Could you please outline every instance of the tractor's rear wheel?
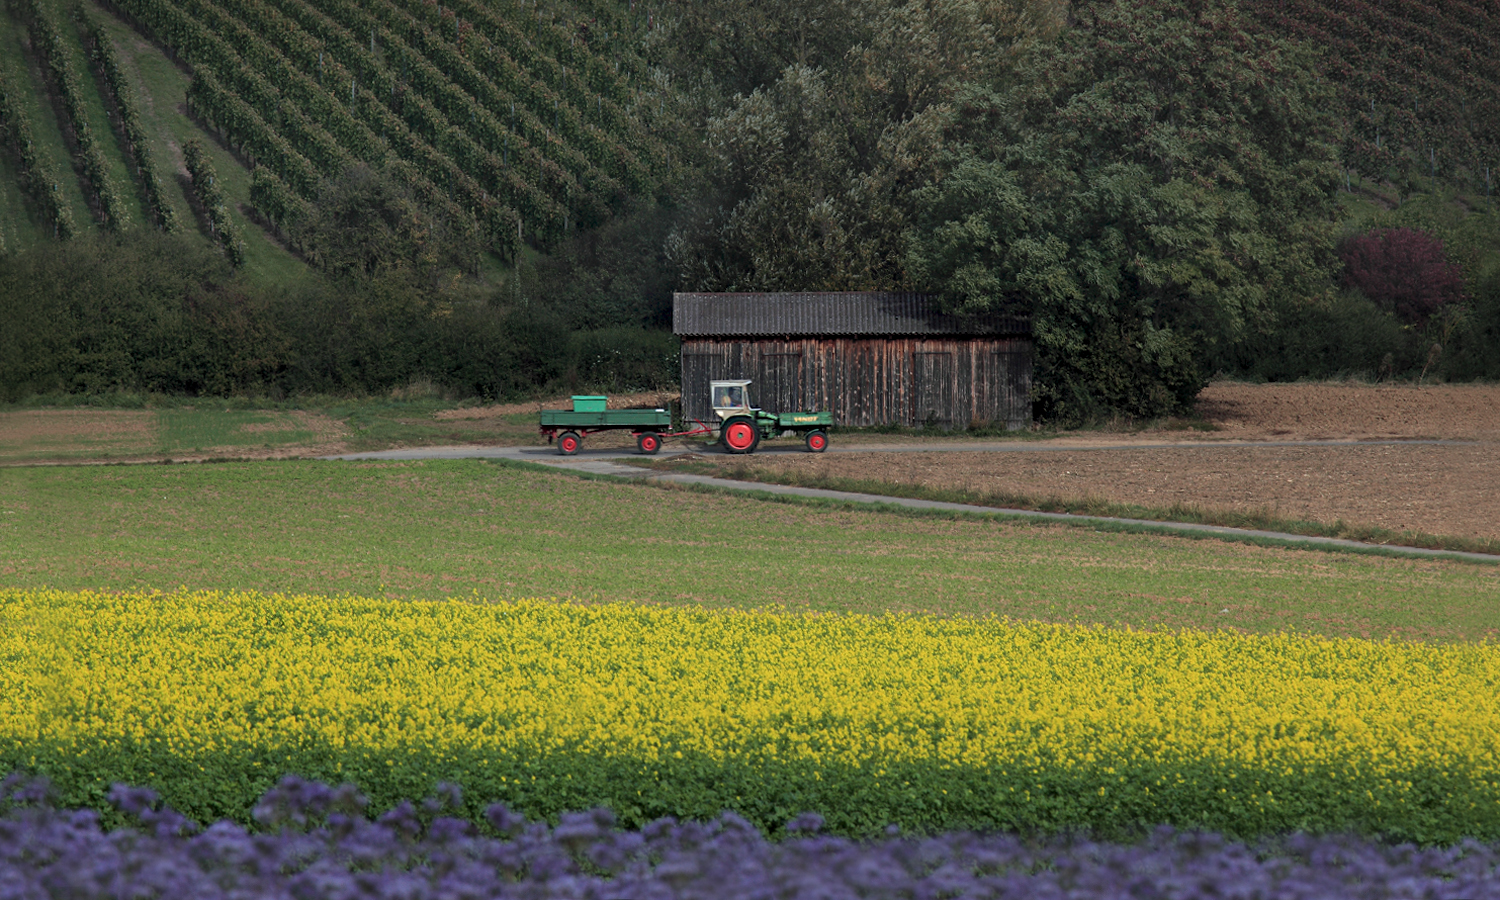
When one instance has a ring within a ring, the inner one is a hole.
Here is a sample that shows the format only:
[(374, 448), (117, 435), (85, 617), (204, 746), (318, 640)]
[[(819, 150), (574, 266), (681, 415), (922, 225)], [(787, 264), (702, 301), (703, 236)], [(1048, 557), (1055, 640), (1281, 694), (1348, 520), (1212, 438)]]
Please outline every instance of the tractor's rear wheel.
[(819, 430), (812, 430), (807, 433), (805, 437), (805, 444), (808, 451), (816, 453), (820, 453), (825, 451), (828, 444), (828, 438), (825, 431)]
[(579, 450), (581, 446), (581, 436), (574, 432), (569, 431), (562, 434), (558, 440), (558, 449), (560, 454), (568, 456), (575, 455)]
[(641, 453), (650, 455), (658, 452), (661, 446), (661, 438), (655, 433), (648, 432), (637, 435), (638, 448)]
[(759, 438), (759, 429), (751, 418), (743, 416), (732, 417), (724, 423), (721, 432), (721, 445), (730, 454), (743, 454), (753, 452), (758, 444)]

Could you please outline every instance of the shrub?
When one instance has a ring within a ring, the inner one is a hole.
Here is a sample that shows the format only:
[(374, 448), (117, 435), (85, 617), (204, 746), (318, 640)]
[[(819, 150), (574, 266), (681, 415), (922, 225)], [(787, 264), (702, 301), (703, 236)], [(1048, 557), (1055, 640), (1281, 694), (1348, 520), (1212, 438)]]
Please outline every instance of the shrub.
[(1393, 312), (1402, 323), (1421, 326), (1444, 305), (1459, 303), (1463, 296), (1463, 276), (1460, 268), (1447, 260), (1442, 242), (1429, 233), (1409, 228), (1397, 228), (1372, 231), (1349, 239), (1340, 247), (1339, 255), (1344, 265), (1344, 284), (1358, 290), (1383, 309)]

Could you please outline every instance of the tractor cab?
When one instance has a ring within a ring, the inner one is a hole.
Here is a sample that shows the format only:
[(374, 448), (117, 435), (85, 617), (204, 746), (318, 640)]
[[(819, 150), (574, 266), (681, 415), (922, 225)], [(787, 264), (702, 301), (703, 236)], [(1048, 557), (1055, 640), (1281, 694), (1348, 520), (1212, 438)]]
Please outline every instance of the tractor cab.
[(737, 415), (749, 415), (753, 417), (753, 411), (749, 404), (748, 387), (750, 380), (711, 381), (711, 400), (714, 413), (721, 422)]

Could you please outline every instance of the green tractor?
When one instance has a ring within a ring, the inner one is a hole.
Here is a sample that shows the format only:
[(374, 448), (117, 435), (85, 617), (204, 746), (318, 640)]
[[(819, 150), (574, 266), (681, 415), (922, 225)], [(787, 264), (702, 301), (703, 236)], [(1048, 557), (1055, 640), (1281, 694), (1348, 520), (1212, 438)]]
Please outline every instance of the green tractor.
[(714, 414), (718, 421), (719, 441), (725, 451), (732, 454), (753, 453), (763, 438), (772, 438), (788, 432), (801, 435), (809, 452), (823, 452), (829, 443), (827, 431), (834, 423), (830, 412), (792, 412), (772, 413), (749, 405), (748, 380), (711, 381), (711, 398)]

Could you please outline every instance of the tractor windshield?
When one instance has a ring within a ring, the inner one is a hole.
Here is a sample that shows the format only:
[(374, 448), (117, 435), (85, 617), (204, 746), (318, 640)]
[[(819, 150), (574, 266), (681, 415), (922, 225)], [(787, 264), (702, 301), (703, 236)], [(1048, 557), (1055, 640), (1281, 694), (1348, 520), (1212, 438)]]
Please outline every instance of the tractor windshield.
[(716, 390), (714, 406), (718, 408), (745, 408), (747, 404), (745, 398), (745, 385), (720, 385)]

